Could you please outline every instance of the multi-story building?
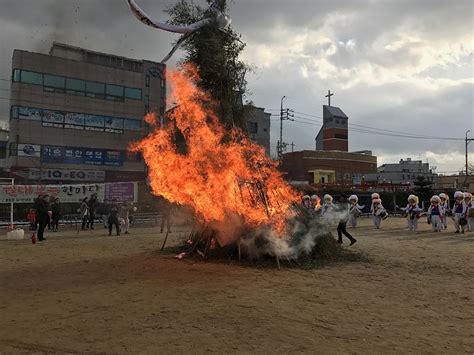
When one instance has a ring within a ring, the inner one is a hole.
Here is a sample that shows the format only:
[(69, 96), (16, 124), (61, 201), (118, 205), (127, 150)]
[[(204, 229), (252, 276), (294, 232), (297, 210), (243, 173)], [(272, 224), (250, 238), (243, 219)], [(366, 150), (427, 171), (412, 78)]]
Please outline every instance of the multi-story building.
[(366, 183), (382, 183), (386, 182), (396, 184), (404, 184), (412, 186), (413, 188), (415, 179), (420, 176), (424, 177), (427, 180), (436, 184), (437, 175), (433, 172), (428, 163), (424, 163), (420, 160), (412, 160), (410, 157), (405, 160), (401, 159), (398, 163), (384, 164), (379, 167), (378, 168), (376, 173), (366, 174), (364, 178)]
[(260, 108), (249, 104), (244, 106), (244, 110), (245, 118), (247, 125), (248, 132), (251, 139), (253, 141), (264, 147), (267, 155), (270, 156), (270, 136), (271, 114), (264, 111), (266, 109)]
[(55, 42), (48, 54), (36, 53), (16, 49), (13, 54), (11, 94), (10, 131), (7, 164), (12, 176), (22, 177), (30, 180), (61, 181), (114, 181), (143, 180), (145, 176), (145, 167), (140, 155), (128, 152), (127, 148), (130, 143), (144, 136), (146, 129), (143, 118), (148, 111), (156, 112), (162, 121), (164, 116), (166, 87), (165, 65), (145, 60), (137, 60), (83, 49)]

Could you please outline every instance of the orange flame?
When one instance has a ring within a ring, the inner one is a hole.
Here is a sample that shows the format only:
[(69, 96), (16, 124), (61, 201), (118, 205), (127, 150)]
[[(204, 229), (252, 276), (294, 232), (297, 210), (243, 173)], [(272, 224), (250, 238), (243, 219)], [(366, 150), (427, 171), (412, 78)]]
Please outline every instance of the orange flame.
[[(272, 224), (278, 231), (282, 232), (292, 204), (299, 200), (299, 196), (283, 179), (274, 162), (266, 156), (263, 148), (242, 135), (240, 131), (234, 129), (227, 133), (212, 109), (214, 104), (209, 95), (198, 88), (194, 83), (199, 79), (195, 68), (186, 65), (183, 70), (167, 71), (167, 78), (173, 88), (169, 100), (177, 104), (167, 117), (170, 121), (166, 127), (152, 126), (152, 132), (145, 138), (129, 147), (133, 151), (141, 151), (149, 169), (149, 178), (153, 194), (164, 197), (171, 202), (192, 207), (197, 217), (204, 223), (228, 221), (237, 215), (244, 225), (257, 226)], [(186, 152), (182, 153), (178, 151), (175, 139), (176, 128), (182, 133), (186, 144)], [(155, 116), (147, 116), (146, 121), (150, 123), (157, 121)]]

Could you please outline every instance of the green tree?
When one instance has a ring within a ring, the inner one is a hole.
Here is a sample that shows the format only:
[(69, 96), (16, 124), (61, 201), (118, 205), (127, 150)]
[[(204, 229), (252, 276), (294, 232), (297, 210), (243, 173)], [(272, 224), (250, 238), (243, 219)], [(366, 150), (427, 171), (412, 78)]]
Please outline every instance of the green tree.
[(429, 201), (433, 194), (433, 188), (432, 190), (433, 182), (428, 180), (423, 176), (417, 176), (414, 182), (414, 190), (415, 194), (419, 197), (420, 201)]
[[(201, 79), (198, 85), (213, 96), (218, 106), (216, 111), (222, 123), (229, 127), (235, 127), (244, 128), (243, 115), (243, 108), (240, 104), (242, 96), (246, 91), (247, 82), (245, 76), (249, 66), (238, 58), (246, 45), (240, 40), (240, 36), (229, 26), (225, 31), (220, 30), (215, 20), (209, 25), (205, 26), (186, 38), (182, 44), (186, 56), (179, 64), (191, 63), (196, 66)], [(209, 10), (192, 4), (187, 0), (182, 0), (165, 11), (172, 17), (168, 22), (178, 25), (189, 24), (200, 20), (204, 17), (212, 16)], [(222, 11), (226, 10), (226, 0), (220, 0), (219, 5)], [(208, 0), (208, 4), (213, 1)]]

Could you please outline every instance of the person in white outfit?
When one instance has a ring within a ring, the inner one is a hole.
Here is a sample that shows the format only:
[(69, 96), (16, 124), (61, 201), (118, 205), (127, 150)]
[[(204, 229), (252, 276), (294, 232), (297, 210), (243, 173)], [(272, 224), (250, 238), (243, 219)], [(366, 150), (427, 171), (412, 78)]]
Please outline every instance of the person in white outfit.
[(441, 201), (438, 195), (434, 195), (430, 200), (431, 204), (428, 210), (428, 215), (431, 220), (432, 227), (433, 231), (437, 232), (441, 232), (443, 228), (443, 226), (441, 218), (443, 215), (443, 210), (441, 206), (440, 205), (440, 201)]
[(464, 203), (464, 196), (463, 192), (459, 191), (456, 191), (454, 195), (455, 201), (453, 207), (453, 213), (455, 228), (455, 233), (464, 233), (465, 226), (460, 224), (460, 219), (465, 218), (466, 212), (466, 207)]
[(360, 206), (358, 203), (358, 199), (357, 195), (351, 195), (349, 198), (350, 207), (349, 212), (349, 223), (354, 229), (357, 225), (357, 220), (359, 216), (360, 216), (362, 211), (365, 206)]
[(474, 231), (474, 203), (472, 198), (472, 194), (468, 192), (464, 192), (464, 201), (466, 218), (467, 222), (466, 229), (468, 231)]
[(447, 229), (447, 222), (448, 218), (447, 218), (450, 214), (451, 213), (450, 208), (449, 196), (445, 193), (440, 193), (439, 195), (441, 202), (440, 200), (440, 205), (443, 210), (443, 216), (441, 219), (444, 229)]
[(373, 217), (373, 221), (375, 229), (380, 229), (381, 224), (382, 220), (387, 218), (388, 216), (387, 212), (386, 211), (382, 204), (382, 202), (380, 198), (376, 199), (373, 199), (372, 202), (371, 213)]
[(318, 195), (315, 194), (311, 196), (311, 205), (315, 212), (319, 212), (319, 211), (321, 207), (321, 203), (320, 199)]
[(418, 224), (418, 220), (421, 216), (421, 212), (424, 210), (420, 208), (418, 204), (419, 202), (419, 198), (415, 195), (409, 195), (408, 198), (408, 203), (406, 207), (400, 209), (403, 211), (407, 214), (407, 219), (408, 229), (411, 231), (417, 231)]

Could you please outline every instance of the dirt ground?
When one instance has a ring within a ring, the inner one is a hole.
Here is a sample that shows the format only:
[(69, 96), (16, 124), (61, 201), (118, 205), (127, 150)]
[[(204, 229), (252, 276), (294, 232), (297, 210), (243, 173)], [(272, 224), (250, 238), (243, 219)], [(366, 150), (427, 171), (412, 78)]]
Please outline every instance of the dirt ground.
[[(170, 254), (158, 252), (164, 237), (154, 228), (134, 228), (130, 236), (107, 237), (103, 229), (78, 233), (72, 231), (46, 234), (47, 241), (32, 245), (30, 239), (22, 241), (0, 241), (0, 353), (31, 352), (96, 352), (119, 353), (127, 352), (164, 353), (242, 352), (271, 353), (474, 353), (474, 232), (458, 235), (451, 232), (431, 233), (424, 220), (417, 235), (404, 230), (404, 219), (388, 219), (380, 231), (372, 230), (369, 219), (362, 219), (360, 227), (352, 232), (360, 240), (353, 248), (368, 254), (373, 260), (369, 262), (344, 263), (310, 271), (284, 268), (279, 271), (271, 268), (259, 269), (191, 260), (177, 261)], [(171, 234), (171, 241), (183, 239), (185, 232)]]

